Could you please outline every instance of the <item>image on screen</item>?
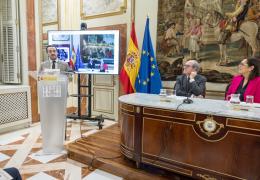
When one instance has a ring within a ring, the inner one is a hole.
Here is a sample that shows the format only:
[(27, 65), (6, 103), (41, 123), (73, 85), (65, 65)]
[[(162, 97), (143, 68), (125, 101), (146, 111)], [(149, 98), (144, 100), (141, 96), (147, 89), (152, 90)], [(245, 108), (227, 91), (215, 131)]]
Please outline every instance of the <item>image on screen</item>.
[(70, 67), (74, 70), (79, 73), (96, 74), (118, 74), (119, 58), (119, 31), (115, 31), (113, 30), (109, 31), (105, 30), (101, 31), (48, 31), (48, 44), (56, 45), (58, 52), (58, 58), (68, 63)]
[(64, 44), (53, 44), (55, 45), (57, 49), (57, 53), (58, 53), (57, 55), (58, 59), (59, 59), (68, 63), (69, 63), (70, 57), (70, 45)]

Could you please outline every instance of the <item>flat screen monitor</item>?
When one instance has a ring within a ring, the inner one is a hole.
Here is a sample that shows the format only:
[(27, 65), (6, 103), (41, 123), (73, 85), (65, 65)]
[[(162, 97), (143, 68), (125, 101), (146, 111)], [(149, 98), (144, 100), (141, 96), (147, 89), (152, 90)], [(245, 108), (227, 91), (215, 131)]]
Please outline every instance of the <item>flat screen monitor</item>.
[(56, 45), (58, 53), (58, 58), (68, 63), (74, 69), (76, 73), (99, 74), (118, 74), (119, 62), (119, 30), (101, 30), (95, 31), (90, 30), (86, 31), (48, 31), (48, 45)]

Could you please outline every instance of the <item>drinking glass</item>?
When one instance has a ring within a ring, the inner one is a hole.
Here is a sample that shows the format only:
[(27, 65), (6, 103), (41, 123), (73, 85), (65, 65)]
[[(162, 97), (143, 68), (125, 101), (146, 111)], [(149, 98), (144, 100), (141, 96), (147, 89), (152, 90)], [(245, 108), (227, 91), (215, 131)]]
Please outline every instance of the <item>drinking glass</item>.
[(166, 95), (169, 96), (172, 94), (172, 90), (170, 89), (166, 89)]
[(173, 90), (173, 96), (176, 96), (176, 90)]
[(160, 95), (162, 96), (166, 96), (167, 94), (166, 93), (166, 89), (160, 89)]
[(231, 97), (229, 101), (231, 104), (240, 104), (240, 94), (231, 94)]
[(246, 98), (246, 103), (249, 104), (253, 104), (254, 102), (254, 96), (250, 95), (247, 95)]

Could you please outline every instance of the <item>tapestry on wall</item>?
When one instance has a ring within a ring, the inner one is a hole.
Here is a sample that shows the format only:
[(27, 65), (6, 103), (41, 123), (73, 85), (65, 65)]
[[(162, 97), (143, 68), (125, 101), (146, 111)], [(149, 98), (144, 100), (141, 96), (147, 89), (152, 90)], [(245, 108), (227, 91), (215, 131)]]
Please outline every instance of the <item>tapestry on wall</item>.
[(157, 29), (157, 55), (158, 63), (161, 74), (162, 80), (166, 81), (175, 80), (177, 75), (182, 74), (182, 66), (184, 62), (189, 59), (196, 59), (200, 62), (201, 68), (201, 74), (207, 77), (208, 82), (223, 83), (229, 83), (232, 77), (238, 70), (237, 66), (243, 58), (254, 55), (259, 55), (259, 35), (258, 30), (260, 26), (260, 15), (259, 0), (171, 0), (159, 0), (158, 20)]

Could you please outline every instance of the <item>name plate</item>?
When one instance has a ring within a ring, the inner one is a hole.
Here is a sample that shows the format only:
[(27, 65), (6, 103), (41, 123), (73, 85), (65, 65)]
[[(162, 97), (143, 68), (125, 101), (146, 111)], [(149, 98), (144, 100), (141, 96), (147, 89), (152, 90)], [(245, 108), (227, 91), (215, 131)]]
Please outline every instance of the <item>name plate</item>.
[(45, 75), (41, 76), (39, 80), (50, 81), (57, 81), (58, 80), (58, 76), (56, 75)]
[(56, 81), (58, 80), (58, 76), (60, 73), (60, 69), (44, 69), (44, 72), (41, 76), (40, 74), (39, 80), (50, 81)]

